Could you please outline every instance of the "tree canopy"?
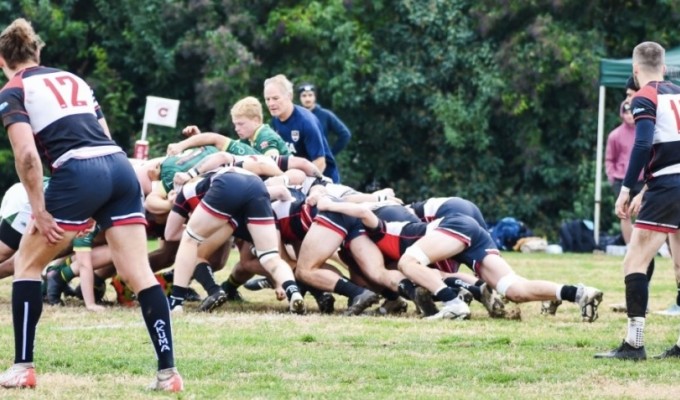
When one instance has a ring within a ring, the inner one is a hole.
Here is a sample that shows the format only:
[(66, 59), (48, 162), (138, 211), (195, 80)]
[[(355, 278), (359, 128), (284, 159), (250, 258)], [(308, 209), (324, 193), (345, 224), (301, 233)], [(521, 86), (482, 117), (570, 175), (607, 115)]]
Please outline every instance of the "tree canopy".
[[(310, 81), (317, 85), (319, 102), (339, 115), (353, 132), (353, 139), (338, 160), (344, 183), (362, 189), (391, 186), (406, 202), (429, 196), (461, 195), (478, 203), (490, 221), (511, 215), (526, 222), (536, 233), (555, 237), (561, 219), (591, 217), (593, 206), (596, 140), (598, 67), (599, 58), (629, 57), (636, 43), (652, 39), (669, 48), (679, 44), (674, 31), (680, 21), (680, 2), (658, 0), (653, 8), (641, 0), (592, 2), (521, 0), (374, 0), (280, 1), (206, 0), (84, 1), (0, 0), (0, 21), (5, 26), (19, 16), (29, 19), (47, 44), (42, 54), (42, 64), (63, 68), (83, 76), (93, 87), (117, 142), (128, 151), (140, 134), (146, 95), (181, 99), (178, 129), (150, 127), (151, 154), (161, 156), (167, 143), (178, 140), (181, 127), (188, 124), (234, 136), (228, 110), (236, 100), (253, 94), (262, 100), (263, 80), (281, 72), (295, 82)], [(0, 187), (6, 188), (17, 180), (7, 136), (2, 135), (0, 147)], [(624, 97), (622, 90), (609, 90), (607, 131), (618, 125), (618, 104)], [(603, 229), (613, 227), (613, 197), (604, 188)]]

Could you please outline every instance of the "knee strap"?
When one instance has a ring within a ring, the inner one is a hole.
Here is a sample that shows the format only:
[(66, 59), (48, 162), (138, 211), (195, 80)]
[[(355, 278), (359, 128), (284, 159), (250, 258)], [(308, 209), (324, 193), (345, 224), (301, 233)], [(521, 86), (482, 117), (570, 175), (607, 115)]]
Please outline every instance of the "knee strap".
[(414, 258), (421, 264), (427, 267), (431, 262), (428, 256), (424, 252), (421, 248), (416, 245), (412, 245), (407, 248), (404, 254)]

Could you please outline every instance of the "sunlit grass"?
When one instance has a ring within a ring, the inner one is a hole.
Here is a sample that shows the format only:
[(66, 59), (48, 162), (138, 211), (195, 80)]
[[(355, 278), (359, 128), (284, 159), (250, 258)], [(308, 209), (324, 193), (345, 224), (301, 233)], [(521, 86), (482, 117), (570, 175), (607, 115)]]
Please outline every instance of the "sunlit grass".
[[(45, 307), (36, 344), (38, 387), (35, 391), (0, 391), (1, 398), (42, 399), (136, 399), (177, 397), (191, 399), (288, 398), (432, 398), (518, 399), (573, 398), (650, 399), (677, 398), (678, 362), (649, 360), (641, 363), (594, 360), (592, 354), (617, 346), (625, 333), (625, 315), (609, 312), (607, 305), (624, 301), (620, 258), (601, 255), (528, 255), (512, 253), (504, 255), (521, 275), (568, 283), (583, 282), (606, 291), (598, 322), (590, 324), (581, 322), (577, 306), (564, 304), (555, 317), (541, 317), (539, 303), (521, 304), (523, 321), (490, 320), (481, 305), (473, 303), (471, 321), (420, 321), (411, 304), (407, 315), (396, 317), (359, 317), (325, 316), (318, 314), (312, 297), (307, 297), (310, 313), (304, 317), (286, 314), (286, 304), (275, 300), (272, 291), (249, 292), (241, 289), (248, 303), (227, 304), (214, 314), (199, 314), (190, 302), (186, 313), (173, 319), (178, 365), (185, 379), (186, 391), (180, 396), (152, 393), (143, 389), (155, 373), (155, 359), (138, 308), (112, 307), (104, 313), (89, 313), (76, 302), (69, 302), (67, 307)], [(658, 353), (676, 341), (680, 319), (649, 314), (646, 344), (649, 356)], [(654, 311), (666, 307), (676, 298), (671, 260), (658, 258), (649, 307)], [(10, 366), (13, 356), (11, 314), (9, 304), (11, 281), (0, 281), (0, 353), (4, 366)], [(336, 309), (343, 310), (347, 300), (336, 295)], [(228, 268), (216, 274), (220, 281), (228, 277)], [(109, 287), (107, 297), (113, 300), (113, 290)]]

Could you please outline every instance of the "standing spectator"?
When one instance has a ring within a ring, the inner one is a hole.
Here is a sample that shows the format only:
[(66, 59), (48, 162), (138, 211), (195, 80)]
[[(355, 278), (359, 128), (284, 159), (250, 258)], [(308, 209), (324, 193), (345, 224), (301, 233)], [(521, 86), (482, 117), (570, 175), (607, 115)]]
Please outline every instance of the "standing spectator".
[[(69, 245), (78, 232), (86, 228), (91, 216), (99, 224), (111, 249), (115, 266), (137, 295), (158, 363), (158, 373), (152, 385), (153, 389), (177, 392), (183, 389), (182, 379), (175, 367), (174, 350), (168, 301), (153, 274), (148, 263), (142, 190), (131, 165), (122, 149), (112, 140), (104, 116), (87, 83), (79, 77), (66, 71), (40, 66), (40, 53), (44, 44), (26, 19), (18, 18), (0, 33), (0, 66), (9, 81), (0, 92), (0, 115), (12, 146), (17, 173), (26, 189), (32, 210), (33, 218), (20, 242), (14, 265), (14, 279), (12, 287), (12, 310), (15, 345), (14, 365), (0, 376), (0, 386), (7, 388), (32, 388), (37, 384), (33, 361), (36, 328), (42, 312), (41, 271), (59, 252)], [(51, 169), (50, 185), (43, 191), (43, 161)]]
[(302, 106), (311, 111), (317, 117), (321, 124), (323, 129), (323, 133), (327, 141), (331, 143), (329, 134), (332, 132), (337, 137), (331, 148), (332, 155), (335, 157), (347, 146), (351, 138), (351, 133), (347, 126), (330, 110), (323, 107), (317, 103), (316, 94), (316, 87), (310, 83), (302, 83), (298, 88), (299, 99)]
[[(665, 64), (665, 49), (655, 42), (643, 42), (635, 47), (633, 54), (633, 72), (640, 89), (631, 102), (635, 124), (635, 142), (621, 190), (615, 205), (616, 214), (621, 219), (630, 217), (630, 193), (644, 167), (646, 180), (646, 189), (623, 263), (628, 322), (627, 333), (620, 346), (609, 352), (596, 354), (595, 358), (614, 358), (628, 360), (645, 360), (644, 334), (649, 293), (649, 283), (644, 271), (664, 242), (669, 238), (675, 265), (680, 261), (680, 202), (680, 153), (677, 148), (678, 116), (674, 111), (680, 94), (680, 87), (664, 80)], [(680, 358), (680, 338), (674, 345), (656, 358)]]
[(305, 158), (313, 162), (325, 176), (329, 177), (336, 183), (340, 181), (339, 173), (336, 166), (334, 157), (322, 132), (323, 129), (318, 119), (308, 110), (293, 103), (293, 84), (283, 75), (277, 75), (264, 81), (264, 97), (272, 118), (272, 126), (287, 144), (293, 155)]
[[(607, 177), (616, 196), (618, 196), (626, 171), (635, 140), (635, 126), (629, 102), (624, 101), (620, 106), (619, 113), (622, 123), (608, 134), (605, 156), (605, 168)], [(631, 219), (621, 219), (621, 229), (623, 238), (625, 243), (629, 243), (632, 230), (632, 224)], [(644, 185), (641, 173), (635, 184), (631, 189), (631, 198), (641, 191)]]

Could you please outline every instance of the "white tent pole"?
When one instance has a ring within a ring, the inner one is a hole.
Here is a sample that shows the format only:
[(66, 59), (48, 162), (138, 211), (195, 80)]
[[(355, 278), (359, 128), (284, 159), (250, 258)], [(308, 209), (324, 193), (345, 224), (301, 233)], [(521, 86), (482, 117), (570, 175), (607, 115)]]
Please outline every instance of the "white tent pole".
[(600, 85), (599, 90), (598, 126), (597, 131), (597, 150), (596, 163), (595, 186), (594, 222), (594, 237), (596, 244), (599, 244), (600, 219), (602, 175), (603, 153), (604, 122), (605, 102), (605, 97), (606, 95), (605, 86)]

